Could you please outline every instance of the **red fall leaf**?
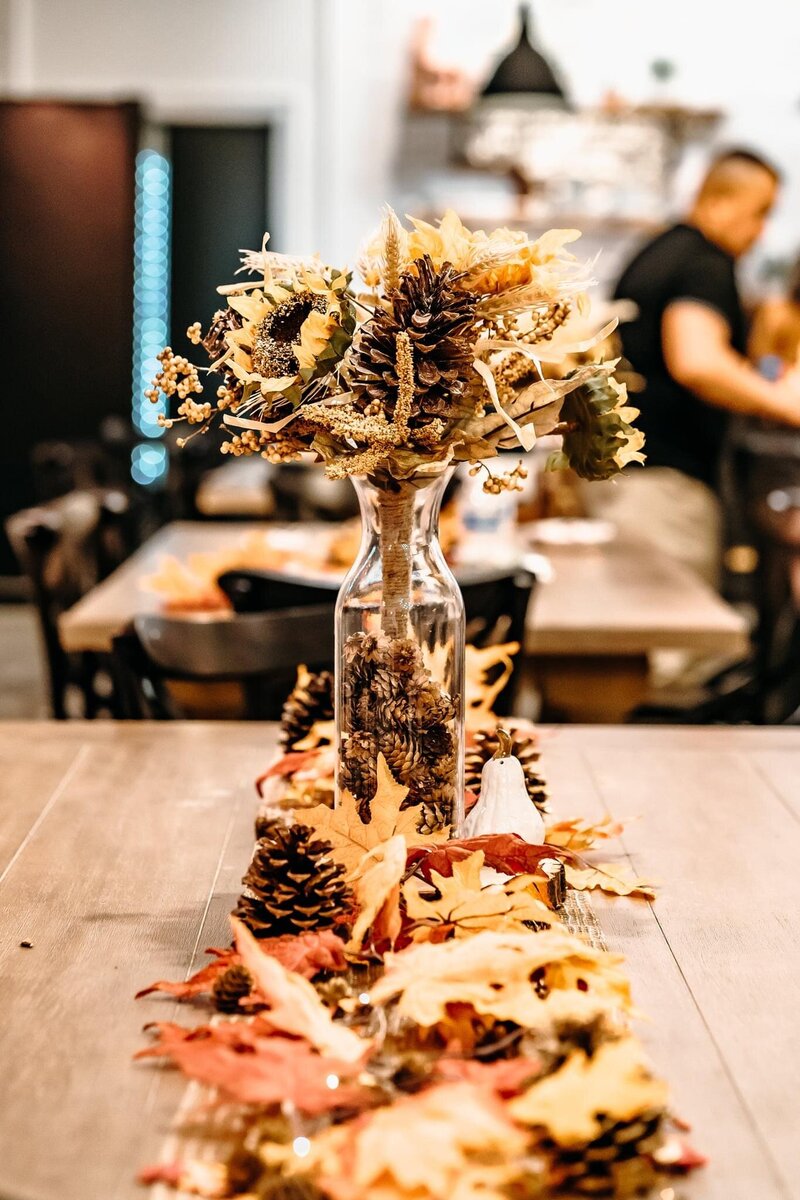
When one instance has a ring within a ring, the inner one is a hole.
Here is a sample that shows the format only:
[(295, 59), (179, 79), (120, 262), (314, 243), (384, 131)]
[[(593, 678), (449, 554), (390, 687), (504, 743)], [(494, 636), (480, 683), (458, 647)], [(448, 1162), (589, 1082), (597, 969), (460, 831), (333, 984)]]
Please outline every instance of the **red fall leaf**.
[(488, 1063), (484, 1063), (474, 1060), (443, 1057), (436, 1065), (436, 1073), (445, 1082), (466, 1082), (487, 1088), (504, 1098), (516, 1095), (528, 1084), (541, 1074), (542, 1064), (535, 1058), (515, 1058)]
[(531, 845), (515, 834), (493, 834), (467, 839), (455, 839), (436, 846), (416, 846), (409, 849), (407, 864), (408, 870), (414, 870), (430, 882), (432, 870), (443, 877), (451, 877), (453, 863), (464, 860), (477, 851), (484, 851), (485, 865), (498, 871), (513, 875), (536, 873), (542, 859), (557, 858), (573, 861), (577, 857), (562, 848), (545, 844)]
[(263, 939), (259, 941), (260, 949), (275, 958), (286, 968), (309, 979), (321, 971), (340, 972), (346, 970), (348, 965), (344, 954), (345, 942), (329, 928), (318, 931), (310, 931), (300, 935), (285, 935), (277, 938)]
[(210, 994), (216, 978), (230, 966), (240, 962), (240, 956), (231, 949), (207, 948), (204, 953), (216, 956), (213, 961), (185, 981), (157, 981), (136, 994), (136, 1000), (155, 992), (163, 992), (181, 1000), (190, 999), (203, 994)]
[(220, 1090), (222, 1100), (270, 1106), (288, 1101), (307, 1114), (316, 1115), (341, 1107), (363, 1108), (371, 1102), (371, 1092), (350, 1081), (363, 1069), (363, 1060), (350, 1063), (318, 1054), (304, 1041), (275, 1035), (266, 1018), (257, 1017), (249, 1021), (226, 1021), (190, 1029), (169, 1022), (156, 1024), (157, 1042), (137, 1053), (136, 1059), (166, 1057), (189, 1078)]
[(263, 785), (270, 779), (275, 777), (288, 778), (309, 765), (319, 756), (319, 748), (315, 748), (305, 751), (291, 751), (277, 759), (256, 781), (256, 787), (260, 796), (263, 796)]

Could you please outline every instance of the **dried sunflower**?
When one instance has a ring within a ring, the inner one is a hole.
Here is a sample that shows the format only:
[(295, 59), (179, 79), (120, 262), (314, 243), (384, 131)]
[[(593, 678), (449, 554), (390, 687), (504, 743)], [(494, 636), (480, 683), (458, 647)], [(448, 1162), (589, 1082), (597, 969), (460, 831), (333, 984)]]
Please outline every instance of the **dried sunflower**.
[(638, 416), (638, 410), (627, 405), (627, 388), (612, 377), (599, 375), (588, 379), (564, 397), (560, 417), (563, 428), (562, 449), (549, 457), (548, 469), (570, 467), (582, 478), (589, 480), (605, 480), (617, 474), (630, 463), (643, 463), (644, 434), (630, 423)]
[(350, 345), (355, 328), (355, 313), (348, 294), (350, 276), (322, 269), (314, 273), (304, 268), (296, 271), (292, 277), (276, 281), (268, 266), (262, 285), (245, 284), (227, 294), (228, 307), (240, 319), (240, 325), (226, 330), (222, 336), (226, 348), (218, 361), (244, 386), (249, 403), (248, 410), (263, 419), (283, 415), (298, 405), (307, 384), (330, 373), (342, 359)]

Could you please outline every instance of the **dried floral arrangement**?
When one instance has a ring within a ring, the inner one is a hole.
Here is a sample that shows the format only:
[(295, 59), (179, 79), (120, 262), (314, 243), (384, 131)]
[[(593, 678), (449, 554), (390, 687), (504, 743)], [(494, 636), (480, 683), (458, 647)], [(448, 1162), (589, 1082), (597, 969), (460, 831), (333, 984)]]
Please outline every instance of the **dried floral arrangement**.
[[(152, 1026), (155, 1040), (137, 1057), (168, 1060), (195, 1088), (183, 1155), (143, 1171), (143, 1181), (167, 1183), (185, 1194), (291, 1200), (521, 1200), (569, 1195), (633, 1197), (703, 1163), (670, 1113), (668, 1092), (631, 1029), (632, 1002), (621, 959), (576, 926), (562, 887), (653, 899), (654, 889), (613, 863), (594, 861), (594, 848), (623, 832), (617, 823), (550, 819), (544, 845), (531, 846), (512, 834), (458, 841), (420, 832), (419, 812), (381, 759), (368, 813), (349, 795), (335, 810), (325, 803), (299, 811), (293, 824), (283, 814), (259, 820), (257, 845), (232, 922), (235, 942), (184, 983), (159, 981), (146, 990), (210, 1005), (217, 1016), (193, 1028), (165, 1021)], [(284, 724), (284, 746), (326, 705), (325, 682), (302, 673)], [(554, 887), (554, 862), (564, 879)], [(490, 726), (475, 731), (491, 739)]]
[[(178, 400), (177, 412), (160, 418), (166, 427), (183, 420), (204, 433), (218, 416), (234, 433), (221, 450), (234, 455), (259, 453), (274, 462), (286, 462), (311, 449), (332, 477), (384, 473), (399, 482), (454, 460), (477, 464), (516, 444), (529, 450), (538, 434), (563, 433), (563, 462), (587, 479), (606, 478), (642, 457), (643, 436), (631, 424), (637, 413), (627, 405), (625, 389), (613, 381), (613, 364), (587, 364), (564, 379), (545, 378), (543, 368), (608, 336), (609, 326), (577, 344), (561, 341), (554, 352), (549, 342), (574, 311), (586, 312), (590, 273), (565, 248), (580, 235), (575, 230), (552, 230), (536, 240), (512, 230), (469, 231), (451, 210), (436, 226), (414, 218), (408, 231), (390, 209), (358, 262), (362, 285), (356, 288), (351, 273), (324, 264), (317, 258), (294, 258), (266, 251), (244, 253), (242, 269), (259, 277), (219, 287), (225, 301), (206, 332), (197, 323), (188, 330), (190, 339), (208, 353), (210, 370), (223, 378), (214, 403), (202, 399), (202, 369), (167, 348), (160, 355), (161, 368), (148, 394), (155, 403), (162, 394)], [(578, 392), (565, 410), (565, 397)]]

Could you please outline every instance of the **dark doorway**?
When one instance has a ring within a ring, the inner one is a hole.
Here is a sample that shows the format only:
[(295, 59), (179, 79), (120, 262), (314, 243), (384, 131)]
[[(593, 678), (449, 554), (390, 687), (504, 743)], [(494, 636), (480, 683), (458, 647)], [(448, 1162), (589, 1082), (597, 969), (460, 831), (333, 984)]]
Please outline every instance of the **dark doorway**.
[(181, 354), (197, 354), (185, 339), (185, 329), (197, 319), (205, 326), (222, 302), (215, 289), (220, 284), (233, 281), (239, 265), (239, 248), (258, 249), (269, 224), (267, 193), (269, 150), (269, 130), (265, 127), (201, 127), (175, 126), (170, 131), (173, 183), (171, 312), (172, 344)]
[(2, 519), (36, 499), (30, 457), (34, 443), (47, 439), (96, 440), (101, 420), (111, 414), (129, 417), (131, 400), (134, 174), (138, 135), (138, 110), (133, 104), (88, 104), (0, 101), (0, 280), (4, 314), (2, 326), (4, 436), (0, 440), (0, 576), (16, 570), (2, 530)]

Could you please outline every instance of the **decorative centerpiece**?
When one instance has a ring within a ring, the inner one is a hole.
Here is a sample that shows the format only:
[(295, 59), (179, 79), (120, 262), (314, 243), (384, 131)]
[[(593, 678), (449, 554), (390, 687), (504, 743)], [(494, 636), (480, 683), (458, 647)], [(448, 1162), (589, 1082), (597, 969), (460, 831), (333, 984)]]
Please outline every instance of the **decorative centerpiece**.
[(339, 788), (349, 790), (367, 820), (380, 757), (407, 792), (406, 806), (419, 806), (421, 830), (457, 829), (463, 817), (464, 712), (463, 697), (464, 619), (460, 593), (438, 546), (437, 525), (442, 494), (453, 464), (467, 461), (474, 473), (486, 470), (485, 490), (520, 489), (524, 468), (493, 476), (483, 461), (514, 445), (530, 450), (538, 435), (560, 433), (563, 442), (551, 465), (570, 466), (585, 479), (606, 479), (641, 456), (643, 437), (630, 423), (635, 416), (609, 362), (584, 366), (564, 378), (544, 376), (570, 352), (585, 351), (592, 342), (549, 344), (575, 308), (584, 310), (589, 274), (564, 247), (579, 234), (557, 229), (536, 240), (506, 229), (472, 232), (450, 211), (436, 226), (414, 219), (409, 231), (389, 209), (358, 264), (361, 281), (314, 258), (297, 259), (263, 250), (244, 254), (243, 269), (257, 277), (219, 288), (226, 301), (205, 333), (195, 324), (188, 336), (208, 352), (211, 372), (222, 377), (215, 404), (204, 400), (200, 369), (167, 348), (149, 396), (155, 403), (162, 392), (178, 399), (177, 413), (160, 417), (167, 428), (180, 419), (204, 433), (217, 416), (232, 433), (222, 452), (235, 455), (258, 453), (277, 464), (311, 451), (331, 478), (353, 477), (362, 509), (363, 534), (360, 554), (343, 585), (337, 607), (336, 714)]

